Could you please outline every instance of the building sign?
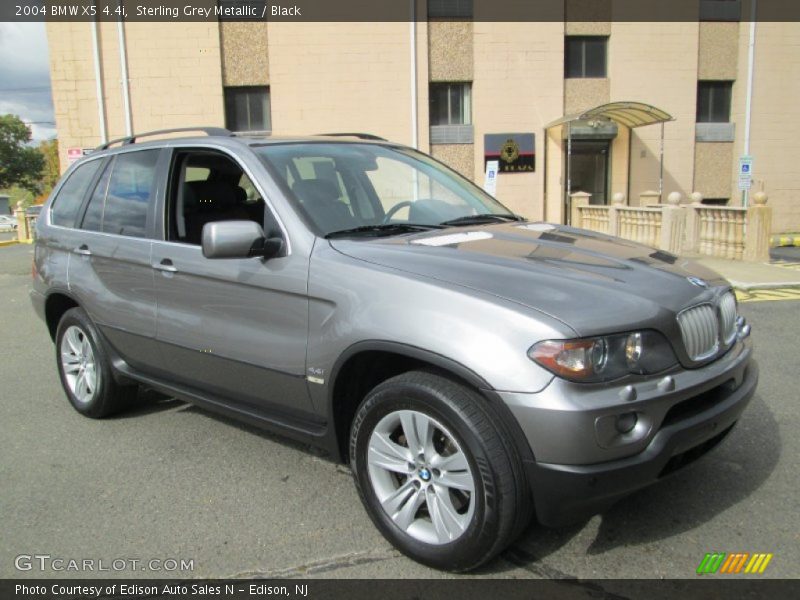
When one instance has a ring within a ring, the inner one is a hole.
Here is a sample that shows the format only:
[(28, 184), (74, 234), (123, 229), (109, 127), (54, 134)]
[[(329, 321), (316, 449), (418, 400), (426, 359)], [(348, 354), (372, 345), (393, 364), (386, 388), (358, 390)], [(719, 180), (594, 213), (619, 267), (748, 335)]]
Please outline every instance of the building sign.
[(504, 134), (485, 134), (484, 141), (485, 164), (491, 161), (498, 161), (500, 173), (530, 173), (535, 172), (535, 135), (531, 133), (506, 133)]
[(67, 149), (67, 158), (70, 165), (85, 156), (91, 153), (94, 150), (91, 148), (87, 148), (71, 147)]
[(486, 169), (484, 187), (485, 192), (492, 196), (496, 196), (497, 180), (497, 175), (499, 167), (499, 161), (495, 160), (486, 161)]
[(739, 158), (738, 186), (740, 190), (750, 190), (752, 186), (752, 164), (753, 160), (751, 156), (746, 155)]

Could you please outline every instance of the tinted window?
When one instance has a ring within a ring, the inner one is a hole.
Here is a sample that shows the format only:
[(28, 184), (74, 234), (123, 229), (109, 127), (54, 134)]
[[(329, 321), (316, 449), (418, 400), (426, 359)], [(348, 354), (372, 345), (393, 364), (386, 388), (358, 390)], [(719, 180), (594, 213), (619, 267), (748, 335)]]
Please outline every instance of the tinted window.
[(70, 227), (74, 226), (76, 216), (85, 196), (86, 191), (102, 162), (101, 160), (93, 160), (76, 168), (62, 187), (54, 200), (51, 215), (51, 222), (56, 225)]
[(430, 88), (430, 119), (431, 125), (466, 125), (471, 124), (471, 83), (431, 83)]
[(231, 87), (224, 90), (225, 100), (226, 126), (233, 131), (267, 131), (271, 130), (269, 87)]
[(732, 82), (728, 81), (701, 81), (698, 86), (698, 99), (697, 122), (702, 123), (725, 123), (730, 122), (730, 118), (732, 87)]
[(155, 185), (155, 172), (160, 150), (146, 150), (120, 154), (114, 160), (103, 213), (102, 232), (120, 235), (145, 237), (146, 223), (148, 206), (153, 196)]
[(565, 78), (607, 78), (607, 50), (608, 38), (600, 36), (573, 36), (565, 38)]
[(701, 21), (739, 21), (741, 18), (741, 0), (700, 0), (700, 15), (699, 17)]
[(113, 166), (113, 161), (108, 164), (104, 171), (93, 192), (82, 223), (82, 229), (94, 231), (102, 231), (103, 213), (105, 205), (105, 199), (108, 187), (110, 177)]
[(428, 0), (428, 17), (434, 17), (468, 18), (473, 16), (473, 0)]

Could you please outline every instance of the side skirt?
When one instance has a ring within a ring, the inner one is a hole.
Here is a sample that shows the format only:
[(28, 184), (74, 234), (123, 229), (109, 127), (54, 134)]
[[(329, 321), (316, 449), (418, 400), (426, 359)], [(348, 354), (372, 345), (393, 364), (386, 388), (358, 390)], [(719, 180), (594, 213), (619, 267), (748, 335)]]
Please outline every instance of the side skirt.
[(332, 456), (336, 456), (337, 450), (334, 433), (325, 421), (310, 419), (277, 411), (264, 412), (251, 410), (193, 388), (186, 387), (144, 374), (132, 368), (119, 357), (115, 357), (113, 368), (121, 377), (216, 413), (257, 427), (322, 449)]

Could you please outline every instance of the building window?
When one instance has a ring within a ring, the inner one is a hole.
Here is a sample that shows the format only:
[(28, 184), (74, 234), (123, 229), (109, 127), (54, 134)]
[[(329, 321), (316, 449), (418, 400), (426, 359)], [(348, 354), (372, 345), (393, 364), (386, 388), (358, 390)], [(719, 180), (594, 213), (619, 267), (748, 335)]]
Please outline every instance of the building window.
[(432, 126), (451, 125), (471, 125), (471, 83), (431, 83), (430, 88), (430, 122)]
[(229, 87), (224, 90), (225, 100), (226, 127), (233, 131), (271, 131), (270, 100), (269, 87)]
[(428, 0), (428, 17), (461, 18), (469, 18), (473, 16), (473, 0)]
[(733, 82), (727, 81), (701, 81), (698, 85), (697, 123), (729, 123), (730, 119), (732, 88)]
[(565, 41), (565, 78), (607, 78), (607, 58), (608, 36), (566, 36)]
[(699, 19), (702, 21), (739, 21), (741, 18), (741, 0), (700, 0), (700, 10)]

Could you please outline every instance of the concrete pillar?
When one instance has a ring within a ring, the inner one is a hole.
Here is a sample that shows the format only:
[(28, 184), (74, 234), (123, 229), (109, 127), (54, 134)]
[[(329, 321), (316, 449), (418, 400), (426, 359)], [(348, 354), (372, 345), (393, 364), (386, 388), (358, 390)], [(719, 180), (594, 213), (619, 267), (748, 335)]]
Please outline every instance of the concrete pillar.
[(744, 256), (745, 261), (769, 261), (769, 242), (772, 218), (772, 208), (767, 206), (768, 195), (762, 191), (753, 195), (752, 202), (747, 210), (746, 233)]
[(662, 209), (661, 218), (660, 249), (678, 255), (683, 251), (686, 217), (686, 209), (681, 206), (682, 195), (678, 192), (674, 192), (668, 195), (667, 203)]
[(690, 196), (691, 202), (687, 208), (686, 222), (685, 227), (685, 235), (683, 249), (683, 253), (697, 253), (699, 250), (699, 222), (697, 209), (702, 206), (703, 195), (699, 192), (693, 192)]
[(615, 236), (619, 236), (620, 227), (619, 226), (619, 212), (618, 208), (625, 205), (625, 201), (626, 199), (625, 194), (619, 192), (612, 195), (612, 202), (609, 208), (609, 235)]
[(587, 206), (590, 204), (591, 194), (586, 192), (575, 192), (570, 195), (570, 209), (571, 211), (570, 216), (571, 218), (570, 223), (572, 227), (581, 228), (582, 226), (582, 220), (581, 213), (579, 209), (580, 206)]
[(640, 207), (647, 207), (652, 205), (656, 205), (660, 204), (661, 199), (661, 195), (656, 191), (647, 191), (640, 193)]
[(31, 238), (25, 212), (22, 201), (19, 201), (15, 208), (14, 214), (18, 223), (17, 235), (20, 242), (25, 242)]

